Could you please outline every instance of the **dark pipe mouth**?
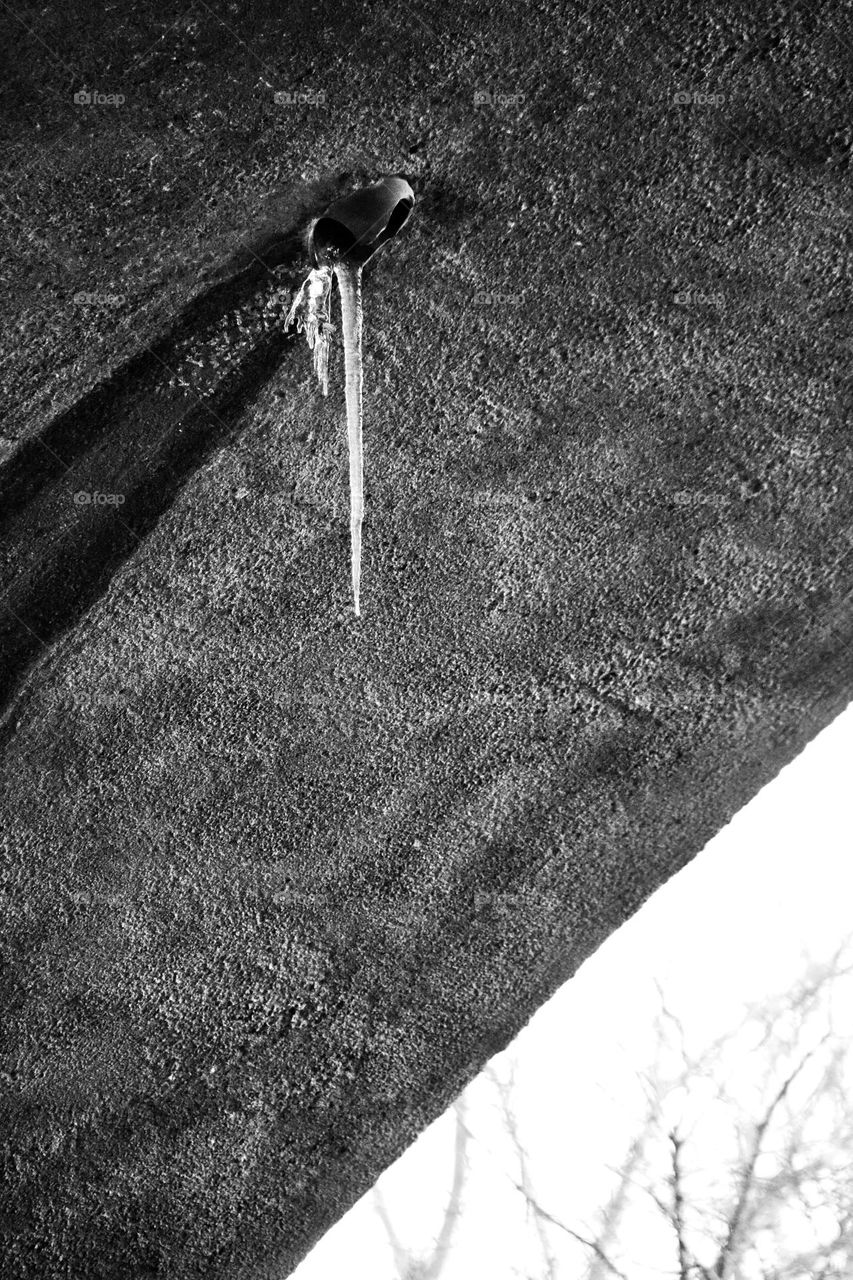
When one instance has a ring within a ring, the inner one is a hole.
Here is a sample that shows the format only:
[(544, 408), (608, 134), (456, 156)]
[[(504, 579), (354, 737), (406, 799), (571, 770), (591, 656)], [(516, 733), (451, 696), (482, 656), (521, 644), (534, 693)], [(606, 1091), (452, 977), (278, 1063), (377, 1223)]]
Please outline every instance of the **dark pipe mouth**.
[(403, 178), (389, 177), (367, 187), (361, 188), (334, 202), (313, 225), (310, 236), (310, 250), (314, 266), (345, 261), (361, 266), (385, 243), (399, 232), (411, 214), (415, 199), (412, 189)]

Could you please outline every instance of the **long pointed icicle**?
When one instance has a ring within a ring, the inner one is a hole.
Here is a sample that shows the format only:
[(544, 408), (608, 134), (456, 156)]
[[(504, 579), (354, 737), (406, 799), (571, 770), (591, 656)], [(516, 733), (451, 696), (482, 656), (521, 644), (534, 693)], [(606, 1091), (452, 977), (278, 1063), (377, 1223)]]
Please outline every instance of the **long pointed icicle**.
[(330, 296), (333, 273), (337, 278), (341, 299), (345, 361), (347, 419), (350, 485), (351, 570), (354, 614), (360, 616), (361, 545), (364, 507), (362, 421), (362, 331), (361, 270), (365, 263), (406, 224), (416, 198), (407, 181), (399, 176), (387, 176), (372, 184), (339, 197), (311, 224), (307, 245), (314, 268), (294, 299), (284, 327), (296, 322), (314, 353), (314, 366), (324, 395), (328, 394), (328, 366), (329, 340), (334, 327), (330, 324)]
[(340, 261), (334, 268), (340, 290), (345, 361), (345, 374), (350, 486), (351, 571), (355, 614), (360, 617), (361, 538), (364, 507), (363, 486), (362, 400), (363, 371), (362, 362), (362, 321), (361, 266)]

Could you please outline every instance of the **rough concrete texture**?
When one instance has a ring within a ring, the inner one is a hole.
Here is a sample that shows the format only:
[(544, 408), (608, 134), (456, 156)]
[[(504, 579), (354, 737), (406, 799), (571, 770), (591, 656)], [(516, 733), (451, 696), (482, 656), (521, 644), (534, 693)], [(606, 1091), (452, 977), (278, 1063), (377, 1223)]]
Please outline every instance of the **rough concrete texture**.
[[(13, 63), (2, 90), (7, 176), (2, 224), (5, 326), (2, 516), (3, 1188), (3, 1278), (281, 1277), (590, 952), (847, 703), (853, 686), (847, 221), (851, 36), (849, 4), (565, 4), (255, 5), (145, 2), (130, 7), (18, 5), (3, 18)], [(365, 523), (361, 621), (351, 615), (342, 354), (335, 346), (329, 399), (318, 394), (305, 341), (281, 333), (281, 318), (306, 265), (299, 236), (334, 194), (391, 172), (407, 176), (419, 198), (410, 226), (365, 271)], [(126, 96), (121, 106), (73, 103), (78, 89)], [(76, 505), (78, 492), (122, 495), (124, 503)]]

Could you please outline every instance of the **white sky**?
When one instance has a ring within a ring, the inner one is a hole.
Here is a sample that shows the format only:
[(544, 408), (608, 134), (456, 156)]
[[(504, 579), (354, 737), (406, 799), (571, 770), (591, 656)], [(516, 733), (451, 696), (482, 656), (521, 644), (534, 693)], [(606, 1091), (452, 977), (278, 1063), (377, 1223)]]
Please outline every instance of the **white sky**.
[[(850, 778), (853, 758), (853, 709), (852, 705), (746, 806), (691, 863), (664, 886), (587, 961), (492, 1064), (503, 1073), (511, 1058), (516, 1064), (515, 1105), (538, 1200), (563, 1221), (582, 1231), (608, 1193), (607, 1161), (619, 1164), (644, 1103), (636, 1075), (651, 1058), (658, 981), (697, 1045), (739, 1023), (743, 1004), (783, 990), (801, 975), (806, 960), (828, 958), (853, 928), (853, 846)], [(462, 1217), (442, 1280), (515, 1280), (538, 1273), (541, 1260), (536, 1234), (507, 1175), (518, 1173), (499, 1115), (494, 1087), (481, 1077), (466, 1090), (467, 1124), (478, 1139), (469, 1149), (471, 1166)], [(444, 1211), (452, 1166), (454, 1112), (438, 1119), (378, 1182), (398, 1236), (407, 1247), (427, 1253)], [(330, 1231), (293, 1274), (296, 1280), (398, 1280), (385, 1233), (369, 1193)], [(562, 1270), (567, 1279), (582, 1272)]]

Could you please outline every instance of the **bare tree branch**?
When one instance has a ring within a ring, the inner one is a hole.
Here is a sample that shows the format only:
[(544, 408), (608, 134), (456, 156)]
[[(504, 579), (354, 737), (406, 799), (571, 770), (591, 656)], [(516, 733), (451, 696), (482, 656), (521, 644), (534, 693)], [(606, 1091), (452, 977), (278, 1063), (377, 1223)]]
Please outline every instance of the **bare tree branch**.
[[(642, 1131), (636, 1135), (629, 1148), (621, 1168), (618, 1172), (618, 1182), (602, 1214), (596, 1242), (602, 1253), (607, 1254), (611, 1244), (615, 1238), (628, 1198), (629, 1190), (634, 1181), (634, 1173), (643, 1155), (649, 1131), (655, 1117), (654, 1111), (650, 1107)], [(587, 1273), (586, 1280), (602, 1280), (605, 1268), (600, 1256), (596, 1254), (591, 1261)]]
[(669, 1136), (672, 1149), (672, 1155), (673, 1217), (678, 1249), (680, 1280), (689, 1280), (688, 1250), (685, 1237), (684, 1214), (684, 1205), (680, 1157), (681, 1141), (674, 1129)]
[(400, 1242), (378, 1186), (374, 1188), (373, 1197), (376, 1210), (385, 1229), (394, 1259), (395, 1266), (398, 1276), (405, 1277), (410, 1268), (410, 1256), (408, 1252)]
[(423, 1271), (424, 1280), (436, 1280), (447, 1259), (453, 1234), (461, 1211), (462, 1190), (466, 1172), (466, 1151), (469, 1132), (464, 1122), (465, 1104), (463, 1095), (455, 1103), (456, 1118), (453, 1175), (450, 1193), (441, 1228), (439, 1232), (434, 1250)]
[[(853, 1274), (853, 1198), (845, 1155), (853, 1146), (849, 1045), (832, 1026), (833, 982), (853, 971), (837, 954), (828, 964), (811, 966), (793, 990), (750, 1007), (746, 1021), (728, 1029), (702, 1049), (687, 1046), (689, 1025), (668, 1007), (660, 987), (656, 1045), (651, 1064), (641, 1078), (647, 1099), (644, 1128), (636, 1132), (619, 1165), (611, 1168), (610, 1195), (591, 1227), (582, 1219), (579, 1231), (543, 1207), (536, 1193), (515, 1107), (514, 1074), (489, 1072), (499, 1095), (504, 1135), (511, 1140), (516, 1165), (505, 1175), (523, 1201), (542, 1253), (541, 1280), (555, 1280), (559, 1243), (552, 1228), (586, 1252), (585, 1280), (626, 1280), (630, 1245), (622, 1238), (633, 1223), (633, 1209), (644, 1212), (637, 1195), (648, 1196), (662, 1215), (674, 1250), (669, 1273), (681, 1280), (729, 1280), (744, 1273), (763, 1280), (845, 1280)], [(439, 1280), (460, 1208), (467, 1141), (482, 1141), (467, 1128), (461, 1105), (457, 1109), (454, 1173), (447, 1208), (431, 1254), (416, 1260), (397, 1237), (378, 1193), (377, 1205), (392, 1247), (400, 1280)], [(674, 1089), (688, 1101), (682, 1116), (672, 1106)], [(711, 1142), (711, 1158), (696, 1149), (706, 1133)], [(765, 1099), (754, 1109), (744, 1110), (744, 1097)], [(750, 1055), (749, 1072), (743, 1070), (744, 1054)], [(800, 1078), (811, 1061), (807, 1079)]]
[[(501, 1080), (494, 1069), (489, 1069), (488, 1073), (499, 1094), (506, 1129), (512, 1141), (518, 1157), (521, 1185), (525, 1197), (531, 1210), (532, 1187), (528, 1169), (527, 1152), (520, 1138), (516, 1117), (512, 1103), (512, 1093), (514, 1085), (514, 1066), (510, 1066), (510, 1081), (508, 1085)], [(534, 1212), (533, 1217), (547, 1273), (548, 1280), (553, 1280), (555, 1270), (547, 1235), (541, 1216)]]
[(762, 1148), (765, 1136), (775, 1112), (787, 1094), (794, 1081), (826, 1040), (826, 1035), (817, 1046), (805, 1054), (777, 1091), (755, 1129), (751, 1152), (742, 1173), (739, 1189), (726, 1234), (711, 1274), (719, 1280), (727, 1280), (730, 1265), (738, 1239), (755, 1176), (755, 1167)]
[(427, 1259), (418, 1259), (401, 1243), (378, 1187), (374, 1189), (374, 1203), (387, 1235), (393, 1253), (396, 1270), (401, 1280), (436, 1280), (447, 1261), (453, 1234), (461, 1212), (462, 1191), (467, 1169), (466, 1158), (467, 1144), (471, 1135), (464, 1122), (465, 1104), (463, 1095), (454, 1104), (456, 1117), (453, 1172), (450, 1193), (440, 1229), (433, 1250)]
[(523, 1195), (535, 1214), (570, 1236), (574, 1240), (592, 1251), (600, 1260), (610, 1274), (615, 1276), (622, 1280), (627, 1280), (626, 1276), (611, 1260), (604, 1252), (595, 1240), (591, 1240), (570, 1228), (543, 1208), (530, 1194), (526, 1193), (521, 1185), (510, 1179), (518, 1191)]
[[(596, 1242), (569, 1227), (546, 1210), (536, 1199), (533, 1193), (510, 1175), (505, 1174), (508, 1181), (523, 1197), (534, 1214), (564, 1233), (576, 1242), (586, 1247), (599, 1257), (609, 1274), (621, 1280), (628, 1280), (625, 1274), (613, 1263)], [(500, 1084), (492, 1069), (488, 1069), (491, 1078)], [(469, 1136), (478, 1142), (477, 1136), (469, 1132)]]

